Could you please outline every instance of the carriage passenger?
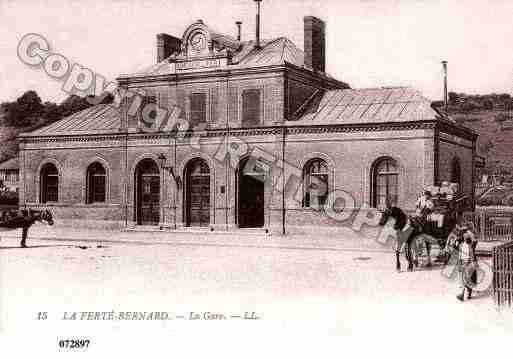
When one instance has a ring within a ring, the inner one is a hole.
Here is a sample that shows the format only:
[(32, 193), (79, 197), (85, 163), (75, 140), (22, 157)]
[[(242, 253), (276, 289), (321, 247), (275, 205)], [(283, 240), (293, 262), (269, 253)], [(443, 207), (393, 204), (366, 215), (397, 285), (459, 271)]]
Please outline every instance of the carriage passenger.
[(426, 223), (429, 219), (431, 214), (434, 209), (434, 203), (431, 198), (431, 191), (425, 191), (418, 199), (415, 204), (416, 210), (415, 214), (412, 217), (412, 221), (414, 226), (419, 227), (417, 230), (422, 231)]
[(434, 208), (434, 204), (431, 198), (432, 196), (430, 191), (425, 191), (418, 199), (415, 204), (417, 217), (418, 216), (424, 216), (426, 213), (430, 213)]

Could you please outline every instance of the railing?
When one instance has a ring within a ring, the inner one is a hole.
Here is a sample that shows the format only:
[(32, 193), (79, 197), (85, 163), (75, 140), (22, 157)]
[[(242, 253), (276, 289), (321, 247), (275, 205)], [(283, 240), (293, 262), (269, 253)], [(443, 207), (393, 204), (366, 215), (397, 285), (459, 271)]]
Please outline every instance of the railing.
[(499, 307), (504, 306), (513, 306), (513, 242), (509, 242), (493, 248), (493, 295), (495, 302)]
[(513, 212), (502, 212), (497, 210), (491, 211), (486, 211), (482, 210), (477, 212), (467, 212), (463, 213), (463, 219), (467, 222), (473, 223), (474, 230), (478, 235), (480, 241), (509, 241), (513, 240)]

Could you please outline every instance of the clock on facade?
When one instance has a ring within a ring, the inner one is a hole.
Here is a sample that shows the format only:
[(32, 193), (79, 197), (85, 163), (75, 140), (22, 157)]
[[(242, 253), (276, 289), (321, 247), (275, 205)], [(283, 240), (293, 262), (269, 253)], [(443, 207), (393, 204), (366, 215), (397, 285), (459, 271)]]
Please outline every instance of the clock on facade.
[(200, 51), (204, 49), (206, 46), (206, 39), (204, 34), (200, 33), (197, 33), (193, 35), (190, 40), (190, 45), (192, 49), (196, 51)]

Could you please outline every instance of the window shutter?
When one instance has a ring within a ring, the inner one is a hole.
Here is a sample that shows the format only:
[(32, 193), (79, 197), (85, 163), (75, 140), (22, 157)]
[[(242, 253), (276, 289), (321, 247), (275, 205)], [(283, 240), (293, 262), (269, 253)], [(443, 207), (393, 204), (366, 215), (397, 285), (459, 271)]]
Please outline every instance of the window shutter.
[(211, 112), (210, 118), (210, 122), (213, 124), (218, 122), (218, 91), (217, 87), (213, 87), (215, 88), (210, 89), (210, 114)]
[(185, 91), (182, 89), (177, 89), (176, 94), (176, 105), (179, 109), (178, 118), (180, 119), (187, 120), (186, 113), (185, 108), (186, 110), (186, 104), (185, 98), (186, 100)]
[(238, 91), (237, 87), (228, 87), (227, 95), (228, 97), (228, 107), (227, 120), (229, 127), (240, 127), (240, 125), (238, 117)]
[(244, 90), (242, 96), (242, 127), (255, 127), (260, 125), (261, 99), (260, 90)]
[(190, 128), (194, 128), (200, 124), (206, 123), (206, 93), (192, 93), (190, 96)]
[[(159, 111), (169, 111), (168, 106), (168, 93), (165, 91), (166, 89), (163, 91), (159, 93), (158, 105)], [(168, 114), (169, 115), (168, 113), (166, 116), (166, 118)]]
[(147, 113), (147, 118), (143, 118), (143, 112), (147, 104), (157, 104), (157, 97), (154, 95), (147, 95), (143, 97), (139, 113), (139, 117), (141, 121), (142, 126), (148, 128), (152, 127), (153, 123), (156, 118), (156, 113), (153, 113), (153, 111), (149, 113), (149, 119)]

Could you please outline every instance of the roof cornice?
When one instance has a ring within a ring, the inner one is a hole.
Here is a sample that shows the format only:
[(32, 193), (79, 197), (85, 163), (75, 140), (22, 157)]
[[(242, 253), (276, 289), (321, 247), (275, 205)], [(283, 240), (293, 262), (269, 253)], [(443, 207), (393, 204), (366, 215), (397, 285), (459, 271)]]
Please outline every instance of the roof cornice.
[(164, 81), (177, 82), (181, 80), (196, 79), (200, 79), (214, 77), (226, 77), (243, 75), (279, 72), (283, 72), (287, 66), (283, 65), (267, 65), (269, 66), (264, 66), (241, 68), (230, 68), (214, 69), (202, 71), (175, 73), (152, 75), (133, 75), (121, 76), (116, 79), (120, 85), (127, 85), (136, 83), (159, 82)]
[(471, 141), (476, 141), (479, 135), (478, 133), (469, 128), (455, 123), (446, 119), (442, 118), (437, 120), (437, 126), (439, 130)]
[[(289, 134), (317, 133), (372, 132), (383, 131), (406, 130), (434, 129), (438, 121), (412, 121), (410, 122), (366, 123), (344, 124), (308, 125), (294, 125), (292, 124), (250, 128), (237, 128), (207, 129), (209, 130), (193, 133), (203, 137), (244, 136), (251, 136), (281, 134), (284, 131)], [(20, 138), (24, 143), (61, 142), (81, 142), (117, 140), (123, 140), (127, 138), (130, 140), (145, 139), (154, 139), (174, 137), (174, 133), (168, 132), (163, 132), (147, 133), (142, 132), (138, 133), (124, 133), (99, 135), (95, 134), (73, 135), (45, 136), (33, 136)], [(186, 133), (184, 137), (192, 137), (192, 133)]]

